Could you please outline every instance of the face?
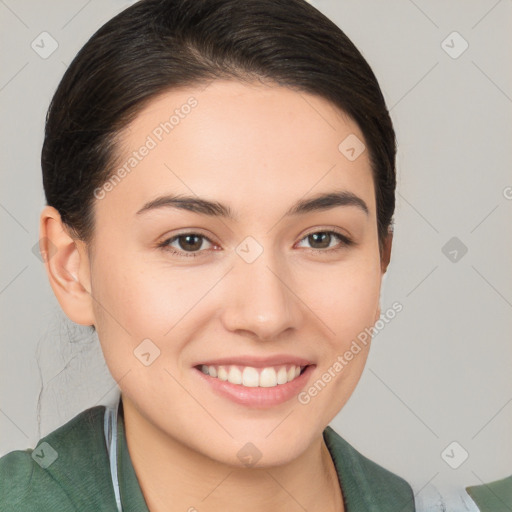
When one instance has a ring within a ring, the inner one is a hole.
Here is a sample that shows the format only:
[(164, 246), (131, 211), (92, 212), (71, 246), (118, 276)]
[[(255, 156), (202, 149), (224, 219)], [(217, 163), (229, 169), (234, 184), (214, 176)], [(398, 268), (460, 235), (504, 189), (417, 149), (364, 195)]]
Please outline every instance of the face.
[[(350, 349), (359, 334), (378, 320), (382, 272), (378, 246), (375, 192), (367, 151), (348, 151), (342, 141), (365, 141), (357, 125), (324, 99), (278, 86), (217, 81), (205, 88), (176, 89), (153, 100), (122, 134), (116, 177), (96, 192), (94, 245), (88, 251), (93, 316), (107, 366), (123, 392), (123, 399), (133, 405), (142, 419), (168, 438), (209, 457), (230, 464), (241, 464), (239, 450), (250, 441), (263, 454), (261, 465), (284, 464), (308, 448), (347, 401), (358, 382), (366, 360), (369, 344)], [(327, 199), (303, 206), (327, 193)], [(181, 204), (172, 200), (181, 195)]]

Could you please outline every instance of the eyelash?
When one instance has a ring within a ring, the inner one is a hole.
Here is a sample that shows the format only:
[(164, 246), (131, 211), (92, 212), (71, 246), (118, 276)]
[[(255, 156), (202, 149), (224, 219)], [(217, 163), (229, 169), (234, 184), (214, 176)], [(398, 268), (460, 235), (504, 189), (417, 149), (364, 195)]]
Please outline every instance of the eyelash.
[[(182, 237), (189, 235), (195, 235), (213, 244), (213, 242), (207, 237), (199, 233), (191, 232), (184, 232), (167, 239), (159, 243), (157, 247), (174, 255), (187, 258), (190, 257), (198, 257), (205, 251), (201, 250), (189, 252), (176, 250), (170, 247), (170, 244)], [(325, 233), (333, 235), (341, 241), (341, 244), (337, 247), (325, 249), (319, 249), (311, 248), (310, 251), (317, 253), (326, 253), (330, 254), (342, 250), (342, 249), (356, 245), (353, 240), (337, 231), (333, 230), (321, 230), (309, 233), (303, 237), (300, 241), (301, 242), (313, 234)]]

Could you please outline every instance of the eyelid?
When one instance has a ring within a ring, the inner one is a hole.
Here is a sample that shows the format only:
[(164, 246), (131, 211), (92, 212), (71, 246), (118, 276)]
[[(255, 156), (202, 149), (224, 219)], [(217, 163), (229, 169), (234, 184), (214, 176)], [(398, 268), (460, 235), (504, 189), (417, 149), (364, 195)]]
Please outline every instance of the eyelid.
[(353, 237), (347, 232), (336, 226), (322, 226), (320, 227), (316, 227), (308, 231), (301, 237), (300, 242), (306, 237), (313, 234), (323, 232), (330, 232), (334, 233), (342, 238), (353, 242)]
[[(196, 235), (207, 241), (214, 246), (219, 244), (215, 242), (208, 236), (203, 233), (201, 229), (197, 228), (189, 228), (182, 231), (169, 236), (164, 236), (161, 241), (157, 243), (157, 247), (164, 248), (169, 247), (169, 244), (172, 243), (182, 236), (189, 235)], [(190, 255), (194, 254), (194, 250), (193, 252), (179, 251)], [(195, 255), (205, 251), (202, 249), (199, 251), (195, 251)]]

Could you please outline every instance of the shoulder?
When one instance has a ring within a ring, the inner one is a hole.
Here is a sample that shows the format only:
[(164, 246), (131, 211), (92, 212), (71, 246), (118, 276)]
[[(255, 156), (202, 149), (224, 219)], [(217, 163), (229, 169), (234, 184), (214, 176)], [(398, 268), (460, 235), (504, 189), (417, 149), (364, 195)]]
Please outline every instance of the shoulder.
[(80, 413), (65, 424), (42, 438), (34, 449), (12, 451), (0, 458), (0, 501), (2, 505), (2, 511), (9, 512), (13, 511), (22, 512), (30, 510), (47, 511), (104, 510), (102, 503), (114, 497), (110, 476), (108, 454), (104, 438), (103, 423), (105, 406), (96, 406)]
[(324, 430), (324, 439), (334, 461), (347, 505), (348, 510), (376, 510), (380, 512), (401, 510), (403, 512), (415, 511), (415, 501), (412, 487), (401, 477), (384, 468), (360, 453), (329, 426)]
[(477, 505), (479, 510), (483, 512), (507, 512), (511, 510), (510, 505), (512, 502), (512, 475), (505, 478), (485, 484), (466, 487), (467, 494), (468, 493)]

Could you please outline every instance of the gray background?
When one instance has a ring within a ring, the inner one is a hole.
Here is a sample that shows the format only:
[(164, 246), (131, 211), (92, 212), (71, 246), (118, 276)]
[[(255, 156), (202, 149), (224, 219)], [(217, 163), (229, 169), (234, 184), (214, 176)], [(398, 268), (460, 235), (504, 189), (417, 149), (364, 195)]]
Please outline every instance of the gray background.
[[(353, 397), (331, 425), (365, 455), (409, 480), (420, 491), (428, 483), (441, 487), (480, 484), (512, 474), (512, 342), (512, 238), (511, 234), (512, 192), (511, 154), (512, 66), (512, 1), (317, 0), (311, 2), (340, 26), (366, 57), (378, 78), (395, 124), (399, 144), (397, 206), (392, 260), (383, 286), (382, 311), (398, 300), (404, 309), (375, 336), (367, 366)], [(39, 163), (45, 113), (50, 99), (68, 63), (97, 28), (131, 2), (88, 0), (0, 0), (1, 38), (0, 86), (2, 155), (0, 205), (1, 245), (0, 287), (1, 335), (0, 380), (0, 454), (35, 446), (38, 439), (88, 407), (113, 401), (118, 390), (106, 367), (96, 339), (64, 318), (50, 288), (41, 262), (32, 251), (38, 240), (38, 216), (44, 204)], [(57, 50), (44, 60), (30, 45), (45, 30), (58, 42)], [(456, 440), (457, 444), (442, 455), (446, 447)], [(469, 456), (461, 465), (465, 450)]]

